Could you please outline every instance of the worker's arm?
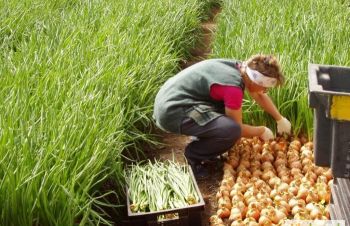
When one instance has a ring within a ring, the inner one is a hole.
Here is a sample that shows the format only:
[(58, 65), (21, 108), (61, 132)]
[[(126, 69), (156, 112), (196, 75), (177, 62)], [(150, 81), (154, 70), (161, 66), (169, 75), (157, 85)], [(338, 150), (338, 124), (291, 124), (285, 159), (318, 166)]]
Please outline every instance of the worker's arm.
[(253, 99), (268, 113), (277, 121), (281, 120), (282, 118), (282, 116), (271, 99), (266, 93), (260, 92), (251, 92), (250, 94)]
[(260, 92), (252, 92), (250, 94), (255, 101), (268, 113), (274, 118), (277, 123), (277, 132), (280, 134), (285, 133), (290, 134), (291, 132), (291, 124), (288, 119), (282, 116), (271, 99), (266, 93)]

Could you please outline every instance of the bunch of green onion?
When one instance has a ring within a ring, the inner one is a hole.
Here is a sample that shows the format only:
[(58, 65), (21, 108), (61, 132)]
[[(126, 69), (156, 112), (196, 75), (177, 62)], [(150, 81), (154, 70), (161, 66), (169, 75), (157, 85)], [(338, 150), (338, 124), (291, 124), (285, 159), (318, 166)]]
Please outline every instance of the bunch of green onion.
[(168, 160), (165, 162), (161, 162), (157, 161), (153, 163), (149, 160), (146, 164), (140, 163), (132, 166), (128, 171), (127, 181), (128, 185), (128, 191), (130, 206), (130, 210), (133, 212), (150, 212), (177, 208), (181, 208), (198, 203), (199, 201), (199, 196), (197, 192), (191, 175), (189, 171), (189, 167), (181, 165), (173, 161)]

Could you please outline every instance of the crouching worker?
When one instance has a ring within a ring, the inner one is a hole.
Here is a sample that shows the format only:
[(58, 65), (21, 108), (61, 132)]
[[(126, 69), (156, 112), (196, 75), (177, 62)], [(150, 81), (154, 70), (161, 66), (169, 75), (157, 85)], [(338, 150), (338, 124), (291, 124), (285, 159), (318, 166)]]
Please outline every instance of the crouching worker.
[(213, 59), (205, 60), (188, 67), (166, 81), (159, 91), (155, 99), (153, 116), (158, 127), (165, 131), (198, 137), (190, 142), (185, 149), (185, 156), (197, 179), (208, 177), (208, 170), (203, 162), (216, 158), (231, 148), (240, 137), (250, 137), (257, 136), (266, 141), (274, 138), (272, 131), (264, 126), (254, 126), (242, 123), (242, 103), (245, 89), (255, 101), (259, 105), (276, 120), (279, 133), (290, 133), (291, 125), (289, 121), (281, 115), (272, 101), (266, 93), (267, 89), (282, 85), (284, 80), (279, 64), (274, 56), (268, 55), (256, 55), (245, 61), (225, 59)]

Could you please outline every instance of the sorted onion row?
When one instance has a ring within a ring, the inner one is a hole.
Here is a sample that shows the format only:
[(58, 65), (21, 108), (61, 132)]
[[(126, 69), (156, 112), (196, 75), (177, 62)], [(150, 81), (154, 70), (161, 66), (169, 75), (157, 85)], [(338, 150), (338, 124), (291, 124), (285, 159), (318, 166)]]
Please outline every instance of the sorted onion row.
[(224, 165), (223, 179), (216, 195), (218, 206), (217, 213), (209, 218), (210, 226), (262, 225), (266, 226), (271, 225), (282, 225), (287, 219), (310, 220), (318, 219), (323, 220), (329, 219), (330, 185), (333, 180), (330, 168), (319, 167), (314, 165), (313, 148), (313, 142), (302, 143), (298, 138), (288, 142), (285, 138), (281, 137), (273, 141), (264, 143), (257, 138), (242, 138), (228, 153), (227, 160)]
[(199, 202), (199, 197), (197, 192), (191, 175), (189, 171), (189, 167), (181, 165), (173, 161), (169, 160), (165, 162), (157, 162), (153, 163), (149, 161), (145, 164), (138, 164), (131, 167), (127, 173), (128, 194), (130, 201), (130, 208), (131, 212), (150, 212), (185, 207)]

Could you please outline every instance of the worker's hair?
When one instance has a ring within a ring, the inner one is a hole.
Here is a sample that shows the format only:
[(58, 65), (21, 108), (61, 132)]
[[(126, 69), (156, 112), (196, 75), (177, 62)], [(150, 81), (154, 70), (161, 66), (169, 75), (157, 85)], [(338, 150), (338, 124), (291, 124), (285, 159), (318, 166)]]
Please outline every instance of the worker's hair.
[(247, 66), (252, 69), (258, 71), (264, 75), (268, 77), (272, 77), (277, 79), (277, 85), (282, 85), (284, 82), (284, 77), (281, 71), (281, 68), (275, 56), (269, 55), (258, 54), (251, 57), (246, 61)]

